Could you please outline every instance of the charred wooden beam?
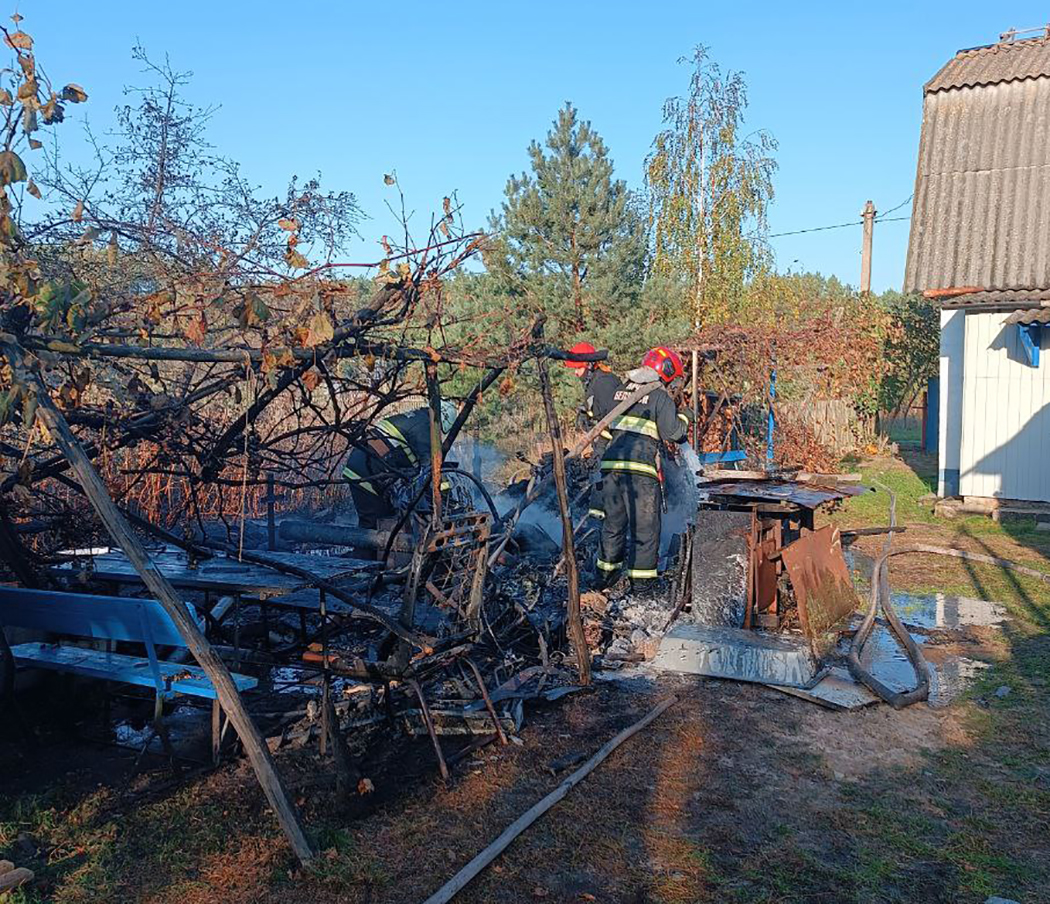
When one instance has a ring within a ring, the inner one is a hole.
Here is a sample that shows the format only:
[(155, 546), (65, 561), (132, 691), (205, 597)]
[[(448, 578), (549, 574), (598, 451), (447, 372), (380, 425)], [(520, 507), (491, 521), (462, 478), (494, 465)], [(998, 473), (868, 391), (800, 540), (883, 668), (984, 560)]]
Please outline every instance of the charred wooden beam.
[(574, 530), (569, 505), (565, 467), (565, 456), (560, 428), (552, 397), (547, 359), (541, 358), (537, 361), (541, 389), (552, 446), (554, 479), (556, 487), (563, 530), (563, 551), (568, 588), (567, 610), (568, 614), (568, 629), (575, 649), (581, 684), (589, 685), (591, 680), (590, 667), (590, 654), (585, 635), (580, 606), (579, 575), (574, 546)]

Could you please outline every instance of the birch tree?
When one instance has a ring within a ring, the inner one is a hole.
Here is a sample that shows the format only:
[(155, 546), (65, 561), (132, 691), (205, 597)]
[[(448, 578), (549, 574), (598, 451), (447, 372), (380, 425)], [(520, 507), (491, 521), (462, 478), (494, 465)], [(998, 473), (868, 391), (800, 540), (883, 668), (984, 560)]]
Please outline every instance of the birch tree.
[(679, 280), (689, 287), (695, 325), (726, 321), (743, 310), (747, 282), (766, 267), (771, 258), (765, 239), (768, 206), (773, 197), (776, 140), (764, 130), (744, 134), (744, 115), (748, 101), (743, 73), (722, 70), (704, 46), (696, 46), (691, 55), (678, 61), (692, 66), (688, 94), (667, 99), (663, 112), (664, 129), (655, 137), (644, 167), (649, 206), (650, 273)]

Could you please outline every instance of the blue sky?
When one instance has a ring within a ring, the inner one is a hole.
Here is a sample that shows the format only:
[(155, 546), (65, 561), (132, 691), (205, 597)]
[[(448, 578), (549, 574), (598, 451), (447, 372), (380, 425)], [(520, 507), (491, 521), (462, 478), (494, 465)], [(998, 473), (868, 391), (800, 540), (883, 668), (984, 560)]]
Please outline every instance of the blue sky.
[[(72, 110), (60, 136), (68, 153), (80, 135), (68, 120), (87, 118), (98, 132), (109, 126), (125, 85), (143, 83), (129, 52), (135, 40), (195, 75), (186, 95), (198, 104), (222, 104), (209, 131), (212, 142), (269, 192), (280, 194), (290, 175), (322, 173), (327, 187), (351, 189), (372, 219), (363, 223), (359, 260), (379, 257), (377, 239), (393, 227), (382, 174), (395, 168), (408, 199), (424, 220), (451, 190), (458, 191), (468, 222), (481, 226), (500, 202), (508, 175), (526, 168), (528, 142), (545, 134), (562, 103), (570, 99), (606, 139), (620, 177), (640, 188), (643, 159), (658, 128), (663, 99), (686, 90), (688, 73), (675, 59), (704, 42), (723, 66), (745, 71), (750, 88), (749, 127), (768, 129), (780, 143), (771, 233), (852, 221), (870, 197), (883, 212), (907, 199), (913, 188), (921, 112), (921, 85), (959, 48), (992, 42), (1008, 27), (1034, 26), (1049, 17), (1045, 3), (814, 3), (606, 2), (432, 3), (281, 2), (229, 0), (160, 2), (22, 0), (19, 6), (40, 58), (56, 82), (75, 81), (88, 90), (90, 102)], [(779, 267), (820, 271), (857, 284), (860, 227), (772, 239)], [(873, 289), (901, 287), (909, 224), (905, 221), (875, 226)]]

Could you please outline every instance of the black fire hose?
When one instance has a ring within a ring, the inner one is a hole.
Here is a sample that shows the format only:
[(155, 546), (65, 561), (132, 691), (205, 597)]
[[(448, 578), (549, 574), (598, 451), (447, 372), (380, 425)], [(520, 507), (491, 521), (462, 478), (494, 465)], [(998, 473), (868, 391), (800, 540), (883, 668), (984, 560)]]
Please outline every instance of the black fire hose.
[(1050, 574), (1000, 558), (956, 549), (933, 546), (925, 544), (915, 544), (885, 552), (876, 563), (873, 573), (872, 601), (867, 616), (855, 636), (848, 660), (849, 669), (855, 678), (896, 708), (909, 705), (924, 697), (915, 697), (920, 688), (901, 694), (896, 694), (883, 686), (860, 666), (859, 655), (873, 624), (875, 611), (879, 597), (883, 599), (883, 610), (894, 633), (904, 645), (914, 666), (916, 660), (913, 656), (912, 649), (921, 659), (921, 652), (897, 617), (888, 599), (887, 559), (896, 555), (921, 553), (945, 556), (988, 565), (1015, 572), (1050, 584)]
[[(873, 567), (871, 599), (867, 613), (852, 642), (848, 658), (848, 669), (854, 677), (897, 710), (929, 697), (929, 671), (920, 649), (898, 617), (891, 603), (888, 574), (888, 559), (897, 555), (921, 553), (945, 556), (988, 565), (1015, 572), (1050, 584), (1050, 574), (1001, 558), (949, 548), (920, 544), (915, 544), (891, 550), (893, 531), (896, 526), (896, 497), (889, 488), (878, 484), (891, 495), (890, 522), (891, 528), (883, 553)], [(880, 604), (892, 632), (902, 644), (916, 673), (917, 687), (907, 692), (896, 692), (882, 684), (861, 665), (860, 656), (873, 628), (875, 617)]]
[[(898, 617), (892, 604), (889, 585), (887, 562), (891, 556), (910, 551), (911, 547), (892, 551), (892, 543), (896, 521), (896, 496), (887, 486), (877, 484), (890, 495), (890, 529), (882, 554), (874, 566), (871, 581), (871, 599), (864, 619), (855, 634), (850, 649), (847, 662), (849, 670), (853, 677), (897, 710), (929, 698), (930, 685), (929, 669), (920, 649)], [(861, 655), (873, 628), (877, 612), (880, 605), (892, 632), (904, 649), (916, 675), (916, 687), (909, 691), (897, 692), (885, 685), (861, 665)]]
[[(848, 668), (853, 677), (894, 708), (898, 710), (928, 698), (930, 686), (928, 666), (919, 647), (899, 619), (890, 600), (887, 561), (891, 556), (918, 551), (910, 546), (894, 550), (886, 550), (876, 562), (872, 576), (871, 600), (864, 619), (854, 636), (848, 656)], [(873, 628), (877, 612), (880, 605), (892, 632), (903, 647), (916, 674), (917, 684), (914, 689), (904, 692), (893, 691), (861, 666), (860, 656)]]

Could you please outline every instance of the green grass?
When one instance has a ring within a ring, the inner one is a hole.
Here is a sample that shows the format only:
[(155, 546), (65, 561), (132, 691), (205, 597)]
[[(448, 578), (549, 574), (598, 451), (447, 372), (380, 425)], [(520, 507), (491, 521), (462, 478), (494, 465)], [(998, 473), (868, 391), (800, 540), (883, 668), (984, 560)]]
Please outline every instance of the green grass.
[[(980, 597), (1005, 603), (1012, 617), (1003, 632), (1007, 656), (980, 674), (958, 709), (970, 742), (925, 754), (923, 767), (897, 780), (864, 781), (842, 787), (844, 820), (853, 844), (846, 862), (836, 867), (843, 901), (979, 900), (993, 894), (1034, 901), (1050, 884), (1050, 864), (1032, 848), (1043, 849), (1050, 826), (1050, 745), (1046, 727), (1050, 722), (1050, 587), (1044, 582), (997, 567), (932, 557), (909, 557), (891, 565), (891, 585), (902, 589)], [(888, 459), (849, 463), (867, 485), (887, 485), (897, 496), (897, 523), (915, 526), (923, 541), (942, 546), (960, 544), (984, 554), (1006, 558), (1050, 574), (1050, 534), (1036, 530), (1034, 519), (1000, 522), (978, 516), (941, 520), (933, 514), (933, 499), (922, 499), (935, 492), (936, 475), (931, 457), (914, 455), (908, 464)], [(889, 494), (882, 491), (850, 500), (832, 518), (842, 526), (881, 526), (889, 524)], [(817, 870), (804, 870), (795, 889), (799, 899), (818, 898), (816, 890), (827, 885)], [(776, 900), (781, 883), (771, 875), (758, 883), (763, 892), (753, 900)], [(926, 898), (922, 884), (936, 865), (935, 882)], [(1010, 687), (1007, 697), (995, 697), (996, 688)], [(907, 545), (907, 532), (895, 541)]]
[(917, 523), (935, 523), (932, 502), (920, 502), (920, 498), (936, 493), (936, 473), (902, 467), (900, 463), (891, 459), (878, 459), (871, 462), (861, 463), (859, 469), (863, 485), (876, 488), (874, 492), (849, 499), (836, 514), (836, 521), (856, 527), (889, 525), (891, 498), (885, 487), (896, 496), (896, 516), (898, 525)]

